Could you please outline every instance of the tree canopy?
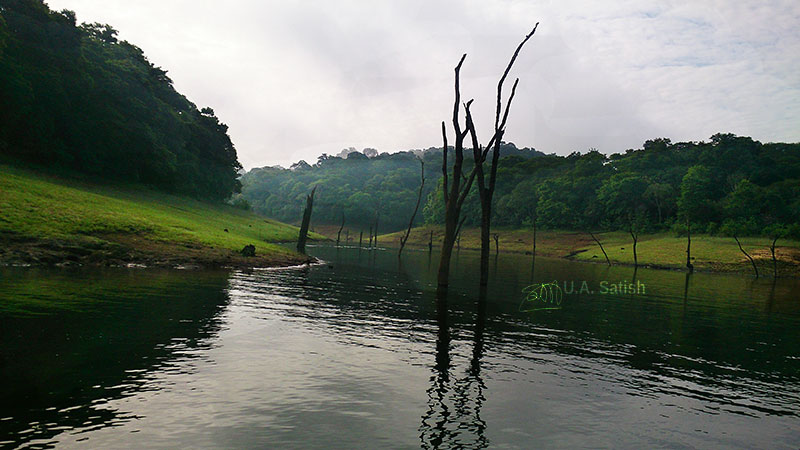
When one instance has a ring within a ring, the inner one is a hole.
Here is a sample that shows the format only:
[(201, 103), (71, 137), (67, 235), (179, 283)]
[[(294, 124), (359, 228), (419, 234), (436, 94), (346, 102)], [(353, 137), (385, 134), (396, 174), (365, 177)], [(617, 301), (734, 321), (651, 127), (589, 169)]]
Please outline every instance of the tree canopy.
[[(687, 213), (694, 231), (711, 233), (766, 234), (770, 228), (800, 236), (800, 144), (762, 143), (749, 138), (727, 134), (716, 134), (707, 141), (674, 143), (664, 137), (646, 141), (641, 148), (608, 155), (593, 150), (583, 153), (575, 152), (567, 156), (547, 155), (529, 148), (519, 149), (509, 142), (502, 146), (493, 221), (500, 226), (529, 227), (534, 219), (543, 228), (581, 230), (627, 230), (632, 227), (644, 231), (672, 230), (683, 233)], [(371, 158), (346, 151), (347, 159), (325, 155), (312, 165), (298, 163), (290, 169), (276, 167), (255, 169), (243, 176), (243, 194), (256, 210), (282, 220), (298, 221), (303, 197), (311, 186), (319, 185), (319, 205), (315, 212), (320, 222), (334, 224), (341, 220), (341, 212), (345, 213), (349, 226), (367, 228), (379, 213), (383, 231), (399, 230), (407, 224), (414, 206), (419, 185), (419, 165), (414, 156), (419, 154), (428, 166), (437, 167), (441, 164), (441, 147), (391, 154), (383, 153)], [(444, 218), (440, 171), (426, 171), (425, 195), (427, 200), (417, 223), (441, 224)], [(464, 206), (465, 226), (477, 226), (480, 222), (480, 207), (476, 193), (471, 193)], [(464, 167), (472, 167), (469, 159)]]
[(0, 154), (8, 159), (22, 161), (53, 169), (77, 172), (106, 180), (147, 184), (163, 190), (222, 200), (240, 189), (237, 173), (241, 168), (225, 124), (221, 123), (211, 108), (200, 109), (175, 90), (166, 70), (152, 64), (137, 46), (117, 38), (117, 31), (110, 25), (94, 23), (77, 25), (75, 13), (67, 10), (54, 13), (42, 0), (3, 0), (0, 4)]

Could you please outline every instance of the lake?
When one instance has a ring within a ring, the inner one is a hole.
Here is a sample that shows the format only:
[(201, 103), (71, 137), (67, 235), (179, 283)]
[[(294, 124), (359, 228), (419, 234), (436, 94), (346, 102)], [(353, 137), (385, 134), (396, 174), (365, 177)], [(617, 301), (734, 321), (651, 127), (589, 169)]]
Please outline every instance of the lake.
[(488, 448), (799, 448), (800, 440), (800, 281), (755, 279), (742, 275), (692, 274), (570, 262), (504, 254), (490, 261), (491, 284), (483, 294), (477, 287), (478, 253), (462, 251), (454, 261), (451, 290), (446, 300), (435, 298), (437, 254), (407, 250), (400, 264), (394, 250), (376, 251), (311, 246), (308, 251), (326, 263), (304, 268), (238, 271), (0, 268), (0, 445), (12, 448), (82, 447), (89, 448)]

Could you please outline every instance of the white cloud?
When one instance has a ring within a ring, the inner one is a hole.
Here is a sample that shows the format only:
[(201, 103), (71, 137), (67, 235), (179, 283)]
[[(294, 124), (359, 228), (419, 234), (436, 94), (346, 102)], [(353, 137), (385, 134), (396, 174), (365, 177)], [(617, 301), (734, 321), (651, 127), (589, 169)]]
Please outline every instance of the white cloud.
[(623, 1), (617, 2), (564, 1), (536, 2), (499, 0), (475, 1), (316, 1), (296, 2), (243, 0), (224, 2), (177, 0), (104, 1), (94, 0), (49, 0), (53, 9), (75, 9), (80, 21), (105, 22), (120, 30), (120, 37), (139, 45), (153, 62), (168, 70), (178, 89), (200, 106), (212, 106), (227, 125), (245, 167), (290, 163), (301, 158), (313, 162), (321, 152), (336, 153), (344, 147), (375, 147), (385, 152), (440, 144), (439, 122), (448, 119), (452, 105), (452, 68), (462, 53), (469, 54), (463, 70), (463, 94), (476, 99), (474, 109), (481, 134), (486, 137), (493, 122), (495, 85), (513, 49), (537, 20), (541, 27), (520, 57), (513, 73), (521, 79), (505, 138), (547, 152), (563, 153), (595, 147), (609, 153), (640, 146), (645, 139), (664, 136), (677, 140), (701, 140), (717, 132), (733, 132), (765, 141), (799, 141), (800, 133), (800, 6), (796, 1), (690, 2)]

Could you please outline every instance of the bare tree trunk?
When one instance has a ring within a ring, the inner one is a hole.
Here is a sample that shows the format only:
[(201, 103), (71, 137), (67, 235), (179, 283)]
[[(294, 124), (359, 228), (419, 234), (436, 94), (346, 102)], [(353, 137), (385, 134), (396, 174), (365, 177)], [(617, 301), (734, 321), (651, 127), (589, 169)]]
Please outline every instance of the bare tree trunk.
[(734, 238), (741, 252), (748, 258), (751, 263), (755, 273), (755, 277), (759, 279), (759, 274), (755, 263), (753, 258), (744, 250), (737, 236), (734, 234)]
[(694, 267), (691, 261), (691, 231), (690, 227), (691, 225), (688, 216), (686, 221), (687, 229), (687, 248), (686, 252), (687, 254), (686, 267), (688, 268), (689, 272), (693, 272)]
[(457, 251), (460, 251), (460, 241), (461, 237), (460, 232), (457, 236), (456, 243), (457, 247)]
[[(493, 196), (495, 189), (502, 140), (511, 103), (513, 99), (519, 82), (518, 77), (514, 83), (504, 111), (502, 107), (502, 97), (503, 85), (511, 69), (523, 46), (534, 34), (538, 26), (538, 22), (531, 32), (519, 43), (497, 85), (496, 109), (494, 133), (485, 149), (479, 146), (475, 128), (469, 108), (472, 101), (465, 103), (467, 122), (467, 128), (471, 135), (477, 175), (479, 196), (481, 205), (481, 234), (480, 286), (486, 286), (488, 282), (488, 273), (489, 265), (488, 261), (490, 249), (489, 242), (491, 223), (491, 212)], [(484, 180), (483, 164), (490, 149), (492, 150), (492, 159), (489, 171), (488, 186)]]
[(466, 57), (465, 53), (455, 68), (454, 87), (455, 95), (452, 120), (455, 134), (454, 153), (455, 160), (452, 169), (452, 179), (449, 183), (447, 158), (448, 146), (446, 124), (442, 122), (443, 151), (442, 176), (445, 210), (445, 221), (444, 234), (437, 278), (437, 293), (441, 296), (446, 294), (449, 282), (449, 276), (452, 251), (457, 233), (461, 208), (475, 177), (474, 169), (462, 187), (462, 178), (465, 178), (462, 171), (463, 165), (463, 142), (467, 132), (462, 132), (459, 120), (460, 98), (460, 69)]
[(424, 161), (418, 157), (418, 159), (421, 165), (421, 181), (418, 193), (418, 198), (407, 229), (405, 235), (401, 237), (400, 243), (400, 247), (398, 253), (398, 258), (400, 257), (408, 239), (416, 216), (421, 202), (421, 199), (425, 182), (424, 171)]
[(499, 235), (498, 233), (494, 233), (493, 236), (494, 242), (495, 240), (496, 252), (496, 257), (499, 253)]
[(340, 227), (337, 233), (336, 247), (337, 246), (338, 247), (340, 243), (340, 237), (343, 227), (345, 223), (345, 216), (343, 212), (342, 213), (342, 218)]
[(638, 235), (634, 232), (632, 226), (629, 231), (633, 239), (633, 248), (634, 264), (635, 268), (638, 268), (637, 245), (638, 241)]
[(301, 253), (305, 253), (305, 246), (312, 213), (314, 196), (316, 188), (316, 185), (307, 197), (306, 202), (306, 206), (304, 212), (299, 235), (297, 246), (297, 251)]
[[(517, 48), (498, 84), (497, 95), (497, 108), (494, 135), (484, 151), (479, 146), (475, 129), (469, 108), (472, 101), (465, 102), (466, 130), (462, 131), (458, 117), (461, 104), (460, 91), (460, 70), (466, 56), (464, 53), (455, 69), (455, 81), (454, 85), (455, 95), (452, 120), (455, 135), (454, 152), (455, 159), (452, 170), (452, 179), (448, 181), (447, 153), (448, 149), (446, 127), (442, 122), (443, 148), (443, 191), (445, 206), (445, 226), (441, 257), (438, 272), (438, 291), (440, 295), (446, 292), (449, 282), (449, 271), (453, 247), (461, 224), (459, 218), (463, 204), (475, 178), (479, 178), (482, 208), (487, 219), (484, 225), (488, 234), (491, 211), (491, 200), (494, 190), (500, 143), (507, 119), (509, 107), (519, 80), (516, 80), (501, 120), (502, 94), (502, 86), (523, 45), (536, 32), (536, 26)], [(473, 144), (474, 166), (468, 178), (462, 173), (464, 140), (467, 134), (471, 135)], [(482, 166), (488, 151), (493, 144), (495, 148), (490, 175), (488, 192), (482, 185), (484, 181)], [(481, 284), (485, 285), (488, 278), (488, 255), (485, 259), (482, 250), (481, 271)], [(463, 179), (465, 185), (460, 185)]]
[(611, 266), (610, 260), (601, 243), (595, 236), (591, 231), (588, 232), (590, 235), (599, 246), (606, 259), (608, 266)]
[(378, 244), (378, 229), (380, 213), (379, 210), (376, 214), (374, 230), (374, 248), (378, 249), (377, 248)]
[(776, 280), (778, 276), (777, 269), (777, 261), (775, 253), (776, 240), (777, 242), (778, 238), (776, 235), (772, 241), (771, 248), (770, 246), (773, 264), (773, 271), (774, 277)]
[(359, 236), (359, 251), (362, 247), (363, 237), (363, 230), (361, 230)]
[(537, 226), (536, 221), (537, 223), (537, 218), (538, 217), (534, 216), (533, 223), (533, 242), (532, 253), (532, 257), (535, 261), (536, 252), (537, 238)]
[(433, 244), (433, 230), (430, 231), (428, 247), (429, 249), (429, 253), (432, 252)]

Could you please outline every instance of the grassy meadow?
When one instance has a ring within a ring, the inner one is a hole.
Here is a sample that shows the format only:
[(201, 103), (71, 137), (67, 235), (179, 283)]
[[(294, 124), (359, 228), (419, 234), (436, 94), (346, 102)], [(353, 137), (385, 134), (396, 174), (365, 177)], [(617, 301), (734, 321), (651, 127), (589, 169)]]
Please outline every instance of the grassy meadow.
[[(9, 264), (57, 263), (61, 260), (102, 264), (106, 262), (139, 262), (158, 265), (193, 263), (201, 264), (262, 265), (289, 264), (306, 258), (274, 243), (297, 240), (298, 228), (258, 216), (248, 211), (217, 203), (210, 203), (139, 188), (124, 189), (101, 186), (40, 175), (24, 169), (0, 164), (0, 244), (0, 261)], [(256, 246), (256, 258), (244, 258), (238, 253), (248, 243)], [(323, 238), (313, 233), (310, 238)]]
[[(692, 236), (692, 261), (695, 269), (703, 271), (738, 272), (752, 272), (752, 266), (739, 249), (733, 238), (700, 234)], [(601, 250), (588, 234), (568, 231), (539, 230), (537, 234), (537, 255), (560, 258), (568, 258), (573, 260), (606, 263)], [(670, 233), (639, 235), (637, 247), (639, 264), (643, 266), (677, 269), (685, 268), (687, 239)], [(623, 232), (607, 232), (594, 234), (600, 240), (613, 264), (633, 265), (632, 240), (630, 234)], [(784, 239), (777, 242), (776, 248), (779, 276), (800, 276), (800, 242)], [(495, 230), (499, 235), (499, 251), (524, 253), (532, 251), (533, 235), (529, 229), (500, 229)], [(772, 264), (769, 239), (761, 237), (740, 238), (744, 249), (755, 259), (761, 275), (772, 275)], [(427, 249), (431, 231), (433, 235), (434, 248), (440, 247), (443, 237), (442, 227), (427, 226), (413, 229), (407, 246)], [(461, 250), (480, 250), (480, 228), (468, 228), (461, 231)], [(379, 243), (384, 246), (399, 246), (401, 232), (379, 236)], [(495, 253), (495, 241), (491, 239), (491, 250)]]

